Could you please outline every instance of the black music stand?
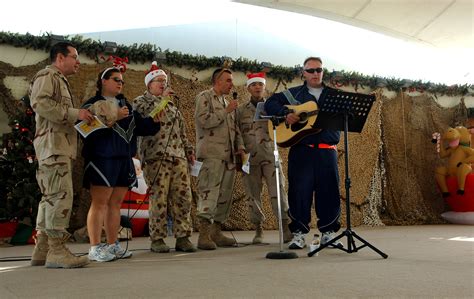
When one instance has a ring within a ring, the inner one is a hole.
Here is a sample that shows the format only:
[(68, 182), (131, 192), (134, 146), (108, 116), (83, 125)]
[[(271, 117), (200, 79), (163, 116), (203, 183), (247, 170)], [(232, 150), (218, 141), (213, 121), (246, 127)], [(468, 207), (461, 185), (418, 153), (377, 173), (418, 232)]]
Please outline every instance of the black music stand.
[[(349, 253), (353, 253), (367, 246), (376, 252), (384, 258), (389, 257), (387, 255), (356, 234), (351, 228), (350, 215), (350, 192), (351, 182), (349, 172), (349, 161), (348, 132), (361, 132), (365, 123), (376, 96), (353, 93), (330, 89), (326, 94), (323, 102), (320, 108), (317, 119), (314, 126), (316, 128), (344, 131), (345, 167), (346, 213), (346, 229), (337, 236), (318, 248), (308, 253), (309, 258), (329, 245)], [(335, 246), (334, 243), (345, 236), (347, 237), (347, 249), (342, 246)], [(360, 247), (356, 246), (354, 238), (363, 243)]]

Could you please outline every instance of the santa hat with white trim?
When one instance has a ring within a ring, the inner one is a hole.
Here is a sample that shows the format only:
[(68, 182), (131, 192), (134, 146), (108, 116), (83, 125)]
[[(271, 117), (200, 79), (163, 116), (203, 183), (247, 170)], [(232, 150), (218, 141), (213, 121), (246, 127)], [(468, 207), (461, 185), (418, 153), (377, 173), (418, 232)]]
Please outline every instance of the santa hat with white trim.
[(255, 82), (260, 82), (266, 85), (265, 72), (260, 72), (258, 73), (251, 73), (247, 74), (247, 78), (248, 78), (246, 85), (247, 87), (251, 84)]
[(162, 75), (167, 79), (167, 75), (166, 74), (163, 70), (159, 68), (156, 61), (153, 61), (150, 69), (145, 77), (144, 82), (145, 80), (145, 84), (147, 87), (149, 83), (156, 77)]

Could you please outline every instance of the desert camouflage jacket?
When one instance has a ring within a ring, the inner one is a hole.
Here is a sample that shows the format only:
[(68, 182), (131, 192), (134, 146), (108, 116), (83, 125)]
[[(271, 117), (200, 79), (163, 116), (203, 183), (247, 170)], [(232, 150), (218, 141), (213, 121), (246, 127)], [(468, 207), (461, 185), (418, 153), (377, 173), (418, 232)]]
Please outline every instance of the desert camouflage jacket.
[(235, 116), (235, 111), (229, 114), (224, 110), (228, 103), (224, 96), (217, 96), (213, 88), (200, 93), (196, 97), (195, 104), (196, 106), (195, 113), (196, 145), (197, 159), (204, 159), (209, 158), (220, 159), (225, 161), (236, 162), (235, 154), (238, 149), (245, 149), (240, 131), (236, 123)]
[(73, 107), (72, 97), (68, 80), (55, 66), (51, 65), (40, 71), (34, 76), (30, 84), (29, 91), (29, 95), (32, 108), (35, 112), (36, 130), (34, 140), (34, 146), (36, 154), (38, 160), (43, 160), (53, 155), (63, 155), (75, 159), (77, 154), (77, 134), (74, 125), (78, 118), (79, 110)]
[[(139, 139), (138, 152), (143, 162), (160, 159), (164, 156), (167, 157), (184, 158), (185, 159), (194, 153), (194, 148), (187, 136), (186, 131), (186, 125), (182, 114), (170, 100), (165, 109), (163, 117), (160, 119), (161, 125), (160, 131), (154, 136), (140, 137)], [(145, 118), (163, 98), (155, 96), (147, 91), (143, 95), (133, 99), (133, 108)]]
[(268, 121), (262, 121), (254, 122), (254, 118), (256, 111), (255, 105), (250, 101), (239, 106), (237, 110), (237, 121), (247, 152), (250, 153), (250, 165), (257, 165), (261, 163), (271, 163), (274, 161), (273, 148), (273, 142), (269, 135), (268, 126)]

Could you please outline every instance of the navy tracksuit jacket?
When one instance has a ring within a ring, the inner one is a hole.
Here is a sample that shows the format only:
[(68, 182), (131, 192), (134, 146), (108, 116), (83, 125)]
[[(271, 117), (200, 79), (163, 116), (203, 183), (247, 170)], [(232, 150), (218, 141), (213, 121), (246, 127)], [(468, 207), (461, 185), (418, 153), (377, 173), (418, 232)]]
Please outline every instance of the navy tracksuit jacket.
[[(311, 206), (314, 200), (318, 219), (317, 226), (322, 233), (329, 231), (337, 231), (340, 227), (340, 206), (339, 177), (337, 163), (337, 153), (336, 149), (318, 148), (318, 144), (331, 145), (337, 145), (340, 139), (340, 131), (323, 130), (319, 133), (310, 135), (305, 137), (290, 149), (288, 161), (288, 174), (289, 186), (288, 193), (289, 209), (288, 213), (292, 221), (289, 226), (291, 232), (299, 231), (306, 234), (310, 230), (309, 226), (311, 219)], [(291, 105), (283, 93), (276, 93), (264, 102), (267, 115), (284, 115), (285, 109), (284, 105)], [(324, 100), (325, 94), (330, 88), (325, 86), (318, 101), (314, 96), (310, 94), (306, 84), (288, 89), (295, 99), (302, 104), (309, 101), (315, 101), (320, 106)]]

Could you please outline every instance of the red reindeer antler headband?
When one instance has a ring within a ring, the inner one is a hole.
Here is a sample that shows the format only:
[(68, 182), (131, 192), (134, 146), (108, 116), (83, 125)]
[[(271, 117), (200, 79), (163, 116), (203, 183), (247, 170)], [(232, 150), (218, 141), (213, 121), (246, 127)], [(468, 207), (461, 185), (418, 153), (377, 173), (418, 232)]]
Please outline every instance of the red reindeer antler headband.
[(129, 62), (128, 57), (123, 58), (116, 56), (110, 55), (106, 60), (102, 55), (101, 58), (107, 61), (112, 61), (113, 65), (113, 67), (110, 67), (105, 70), (104, 71), (101, 76), (101, 79), (104, 79), (104, 75), (109, 71), (113, 69), (115, 69), (123, 73), (126, 71), (126, 64)]

